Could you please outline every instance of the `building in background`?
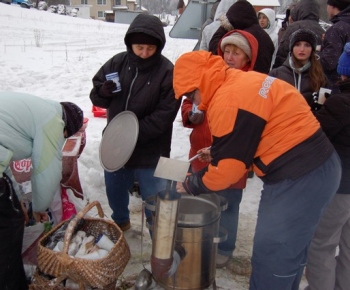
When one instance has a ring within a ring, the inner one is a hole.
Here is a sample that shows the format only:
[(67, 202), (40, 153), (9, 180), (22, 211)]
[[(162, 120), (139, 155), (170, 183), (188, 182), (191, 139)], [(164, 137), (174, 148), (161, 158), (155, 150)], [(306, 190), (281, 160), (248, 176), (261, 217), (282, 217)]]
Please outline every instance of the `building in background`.
[(90, 18), (94, 19), (103, 20), (111, 22), (126, 23), (131, 23), (136, 16), (136, 15), (145, 10), (138, 8), (137, 0), (70, 0), (70, 7), (75, 7), (79, 8), (79, 11), (84, 10), (89, 7), (90, 14)]

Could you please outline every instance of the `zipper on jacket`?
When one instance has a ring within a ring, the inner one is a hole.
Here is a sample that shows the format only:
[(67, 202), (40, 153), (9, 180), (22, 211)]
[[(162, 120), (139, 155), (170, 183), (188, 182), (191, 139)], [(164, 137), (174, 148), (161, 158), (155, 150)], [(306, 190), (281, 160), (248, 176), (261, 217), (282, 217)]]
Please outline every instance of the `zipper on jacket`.
[(138, 75), (138, 68), (136, 68), (136, 72), (135, 77), (134, 77), (130, 86), (129, 92), (126, 103), (125, 108), (125, 110), (127, 110), (128, 104), (132, 89), (134, 83)]

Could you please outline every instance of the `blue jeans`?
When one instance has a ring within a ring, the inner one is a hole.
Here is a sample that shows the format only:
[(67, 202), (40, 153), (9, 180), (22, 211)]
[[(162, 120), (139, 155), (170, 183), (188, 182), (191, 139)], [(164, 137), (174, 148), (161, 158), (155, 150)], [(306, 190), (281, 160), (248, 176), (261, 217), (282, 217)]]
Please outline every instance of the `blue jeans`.
[[(129, 190), (136, 179), (139, 183), (140, 193), (143, 201), (148, 197), (156, 194), (160, 191), (165, 189), (166, 183), (165, 179), (158, 178), (153, 176), (154, 174), (155, 168), (150, 168), (128, 169), (123, 168), (113, 172), (109, 172), (105, 171), (105, 177), (106, 191), (109, 205), (113, 212), (111, 218), (118, 224), (124, 223), (129, 221)], [(151, 212), (146, 209), (146, 218), (151, 217)]]
[(253, 247), (252, 264), (252, 271), (250, 279), (250, 290), (265, 290), (269, 289), (288, 290), (298, 290), (300, 282), (306, 262), (308, 246), (325, 207), (334, 195), (339, 185), (341, 173), (339, 158), (335, 152), (323, 165), (296, 180), (286, 180), (273, 184), (264, 184), (261, 196)]
[(242, 194), (243, 190), (241, 189), (226, 189), (221, 191), (215, 192), (218, 195), (224, 197), (227, 201), (228, 208), (225, 211), (221, 212), (220, 225), (221, 227), (225, 228), (228, 232), (227, 240), (223, 242), (218, 244), (218, 253), (225, 256), (231, 256), (234, 250), (237, 236), (238, 225), (239, 215), (239, 209), (242, 198)]

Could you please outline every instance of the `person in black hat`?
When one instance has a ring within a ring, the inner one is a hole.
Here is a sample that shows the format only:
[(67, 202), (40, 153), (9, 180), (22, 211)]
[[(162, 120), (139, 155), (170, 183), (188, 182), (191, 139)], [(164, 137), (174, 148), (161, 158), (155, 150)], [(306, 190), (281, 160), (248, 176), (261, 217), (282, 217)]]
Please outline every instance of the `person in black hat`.
[(318, 52), (319, 58), (320, 56), (320, 61), (325, 73), (331, 84), (331, 88), (333, 93), (340, 92), (338, 84), (337, 84), (340, 80), (340, 76), (337, 72), (337, 66), (338, 60), (343, 51), (345, 44), (350, 41), (350, 1), (340, 0), (327, 0), (327, 11), (330, 21), (333, 25), (328, 28), (324, 35), (322, 43), (320, 52)]
[(327, 82), (321, 65), (316, 54), (317, 36), (314, 32), (308, 29), (299, 29), (291, 34), (289, 44), (289, 55), (283, 64), (283, 65), (270, 71), (269, 75), (283, 80), (295, 87), (304, 97), (310, 107), (314, 107), (314, 97), (319, 91), (321, 87), (327, 87)]
[(332, 93), (330, 97), (326, 99), (321, 109), (315, 112), (315, 116), (320, 123), (323, 130), (331, 141), (341, 160), (342, 168), (342, 178), (337, 193), (326, 208), (317, 227), (309, 248), (308, 253), (306, 277), (309, 284), (306, 290), (319, 289), (349, 289), (350, 285), (350, 247), (349, 243), (350, 239), (350, 117), (350, 43), (347, 43), (341, 56), (338, 62), (337, 70), (341, 78), (339, 85), (341, 93), (336, 95)]
[(299, 29), (308, 29), (315, 33), (318, 37), (318, 41), (317, 45), (321, 44), (322, 35), (324, 34), (324, 30), (319, 23), (319, 17), (320, 5), (317, 0), (299, 0), (290, 12), (290, 14), (292, 21), (287, 27), (279, 44), (273, 68), (281, 66), (288, 57), (289, 51), (290, 37), (292, 33)]
[[(131, 156), (124, 167), (114, 172), (105, 172), (105, 178), (106, 190), (109, 204), (113, 212), (111, 217), (122, 230), (130, 229), (129, 202), (129, 190), (137, 179), (142, 199), (156, 194), (165, 188), (165, 180), (153, 176), (160, 156), (169, 157), (171, 143), (173, 123), (181, 102), (175, 99), (172, 83), (173, 79), (173, 64), (161, 54), (165, 44), (166, 40), (162, 23), (155, 15), (139, 14), (130, 25), (124, 39), (127, 51), (115, 55), (103, 65), (92, 79), (93, 85), (90, 96), (93, 105), (107, 109), (107, 126), (116, 115), (127, 110), (136, 114), (139, 124), (139, 131), (137, 143)], [(112, 72), (116, 77), (114, 82), (107, 79)], [(147, 209), (146, 216), (151, 218), (151, 214)]]
[(31, 172), (32, 203), (33, 215), (37, 222), (47, 220), (46, 208), (49, 208), (62, 178), (62, 149), (66, 138), (75, 134), (83, 126), (83, 111), (75, 104), (68, 102), (58, 102), (37, 97), (29, 94), (10, 92), (0, 92), (0, 224), (0, 289), (19, 289), (24, 290), (28, 288), (24, 272), (21, 252), (25, 221), (23, 212), (19, 201), (21, 197), (18, 185), (11, 171), (10, 162), (30, 158), (33, 168)]

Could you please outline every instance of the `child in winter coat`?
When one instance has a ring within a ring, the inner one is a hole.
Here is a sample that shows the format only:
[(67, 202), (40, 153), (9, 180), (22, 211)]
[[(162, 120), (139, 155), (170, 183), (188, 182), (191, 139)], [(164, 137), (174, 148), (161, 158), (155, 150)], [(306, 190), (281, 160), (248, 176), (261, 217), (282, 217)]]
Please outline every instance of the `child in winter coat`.
[[(337, 71), (341, 78), (339, 85), (341, 93), (333, 95), (326, 99), (321, 109), (315, 112), (315, 116), (320, 123), (324, 131), (334, 146), (342, 162), (342, 177), (337, 193), (326, 208), (316, 230), (308, 251), (308, 255), (306, 271), (306, 275), (309, 286), (305, 289), (348, 289), (350, 285), (350, 185), (350, 98), (350, 42), (345, 45), (344, 50), (338, 62)], [(337, 246), (340, 252), (336, 255)]]

